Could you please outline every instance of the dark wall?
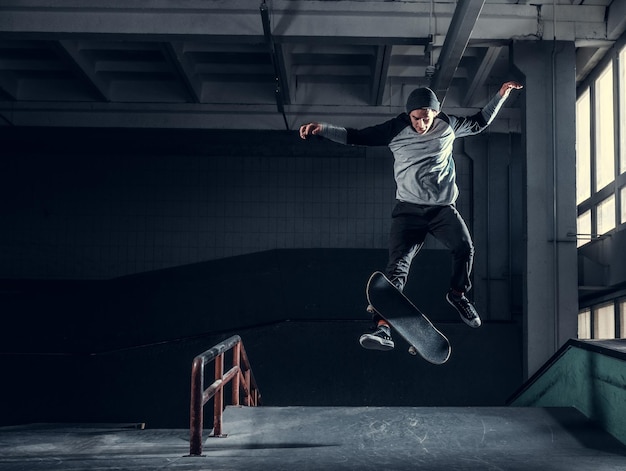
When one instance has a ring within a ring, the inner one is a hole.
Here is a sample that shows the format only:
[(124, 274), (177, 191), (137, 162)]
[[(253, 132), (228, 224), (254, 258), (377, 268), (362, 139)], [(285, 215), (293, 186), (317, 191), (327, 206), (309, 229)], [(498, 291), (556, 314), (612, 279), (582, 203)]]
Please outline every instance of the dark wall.
[[(187, 130), (57, 129), (0, 129), (0, 217), (0, 279), (60, 279), (99, 280), (275, 249), (323, 248), (385, 249), (395, 194), (391, 154), (386, 147), (362, 148), (343, 146), (320, 139), (302, 141), (295, 132), (279, 131), (272, 132)], [(472, 177), (471, 160), (459, 149), (456, 161), (461, 197), (457, 203), (460, 211), (472, 225), (471, 201)]]
[[(408, 355), (401, 342), (393, 353), (363, 351), (357, 339), (370, 323), (365, 309), (365, 284), (372, 271), (385, 268), (388, 229), (395, 190), (388, 150), (349, 148), (318, 140), (305, 143), (289, 132), (181, 131), (162, 130), (0, 129), (0, 142), (7, 151), (0, 161), (1, 216), (0, 251), (0, 365), (4, 373), (0, 399), (0, 421), (6, 423), (61, 421), (147, 422), (149, 426), (188, 426), (190, 368), (193, 357), (235, 333), (242, 336), (266, 405), (500, 405), (521, 383), (521, 333), (502, 303), (493, 317), (487, 302), (478, 305), (486, 323), (478, 332), (465, 327), (444, 300), (450, 269), (450, 255), (430, 240), (415, 262), (406, 292), (452, 340), (454, 354), (448, 364), (437, 368)], [(458, 207), (472, 226), (471, 198), (474, 174), (471, 159), (459, 151), (457, 158), (461, 196)]]
[(0, 130), (0, 146), (4, 152), (0, 164), (0, 196), (2, 219), (0, 237), (0, 278), (51, 279), (105, 279), (275, 249), (316, 248), (385, 248), (395, 194), (390, 154), (386, 148), (363, 149), (338, 145), (318, 138), (306, 143), (293, 132), (284, 132), (60, 129)]

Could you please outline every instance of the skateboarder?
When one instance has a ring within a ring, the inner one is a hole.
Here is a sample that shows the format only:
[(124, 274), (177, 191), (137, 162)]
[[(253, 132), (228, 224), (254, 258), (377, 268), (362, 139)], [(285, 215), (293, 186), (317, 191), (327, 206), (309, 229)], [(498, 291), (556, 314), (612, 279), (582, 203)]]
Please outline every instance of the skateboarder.
[[(440, 111), (440, 104), (434, 92), (428, 88), (416, 88), (409, 96), (406, 103), (406, 112), (380, 124), (361, 129), (347, 128), (327, 123), (312, 122), (301, 126), (299, 132), (302, 139), (315, 135), (343, 144), (370, 146), (388, 146), (394, 155), (394, 173), (396, 184), (396, 205), (392, 213), (389, 247), (389, 258), (385, 274), (401, 292), (404, 288), (412, 261), (423, 245), (426, 236), (429, 232), (451, 251), (453, 259), (453, 271), (446, 299), (458, 312), (464, 322), (474, 328), (480, 327), (481, 319), (475, 308), (465, 295), (471, 288), (470, 276), (474, 253), (474, 246), (467, 226), (455, 207), (458, 192), (453, 155), (453, 141), (457, 138), (480, 133), (490, 124), (513, 89), (521, 89), (522, 85), (512, 80), (504, 83), (483, 109), (474, 115), (467, 117), (449, 116)], [(372, 333), (362, 334), (360, 341), (362, 347), (379, 350), (389, 350), (394, 348), (389, 324), (368, 305), (368, 311), (373, 314), (374, 327)]]

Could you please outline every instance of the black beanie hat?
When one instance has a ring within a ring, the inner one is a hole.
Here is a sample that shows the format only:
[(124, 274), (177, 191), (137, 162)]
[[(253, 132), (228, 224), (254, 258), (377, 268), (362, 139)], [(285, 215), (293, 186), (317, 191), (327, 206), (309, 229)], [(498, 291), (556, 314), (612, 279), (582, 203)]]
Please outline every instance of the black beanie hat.
[(440, 111), (440, 104), (434, 92), (428, 88), (424, 87), (422, 88), (418, 88), (412, 91), (407, 100), (406, 105), (406, 112), (409, 113), (414, 110), (418, 109), (427, 108), (432, 109), (436, 111)]

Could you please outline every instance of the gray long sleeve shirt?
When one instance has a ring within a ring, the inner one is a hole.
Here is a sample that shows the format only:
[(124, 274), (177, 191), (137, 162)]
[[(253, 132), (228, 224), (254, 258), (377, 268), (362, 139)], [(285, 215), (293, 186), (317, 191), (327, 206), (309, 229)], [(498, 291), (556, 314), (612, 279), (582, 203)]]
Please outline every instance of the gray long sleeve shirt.
[(481, 132), (492, 122), (506, 99), (497, 93), (481, 111), (470, 117), (449, 116), (440, 111), (427, 133), (419, 135), (412, 127), (408, 114), (404, 113), (383, 123), (359, 130), (321, 123), (320, 136), (344, 144), (370, 146), (388, 146), (394, 155), (394, 174), (397, 188), (396, 200), (423, 205), (444, 205), (453, 204), (458, 196), (455, 166), (453, 158), (453, 143), (456, 138), (477, 134)]

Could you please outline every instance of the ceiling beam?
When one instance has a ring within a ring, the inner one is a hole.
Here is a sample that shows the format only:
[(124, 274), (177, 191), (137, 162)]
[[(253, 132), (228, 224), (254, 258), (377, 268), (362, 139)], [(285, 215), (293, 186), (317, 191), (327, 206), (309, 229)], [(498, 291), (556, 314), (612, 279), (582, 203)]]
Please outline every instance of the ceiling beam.
[[(91, 0), (73, 0), (69, 2), (52, 2), (48, 0), (1, 0), (0, 5), (0, 37), (27, 39), (68, 39), (80, 34), (82, 38), (96, 38), (122, 40), (163, 41), (209, 39), (216, 43), (257, 43), (263, 40), (264, 34), (258, 18), (258, 10), (247, 0), (212, 1), (200, 0), (186, 0), (182, 2), (163, 0), (110, 0), (96, 4)], [(428, 44), (426, 32), (430, 31), (430, 2), (334, 1), (310, 0), (303, 2), (284, 0), (271, 0), (273, 36), (278, 43), (308, 42), (338, 44), (349, 42), (353, 44)], [(529, 37), (537, 34), (537, 7), (531, 4), (486, 3), (472, 40), (485, 41), (516, 37)], [(558, 29), (576, 35), (575, 39), (606, 39), (605, 15), (608, 8), (600, 5), (558, 5), (557, 10)], [(441, 44), (454, 15), (459, 13), (465, 3), (473, 5), (477, 0), (460, 1), (455, 11), (455, 2), (435, 2), (434, 14), (436, 18), (435, 45)], [(609, 33), (623, 30), (624, 14), (623, 2), (613, 2), (609, 10)], [(544, 7), (545, 29), (551, 28), (551, 10)]]
[(196, 103), (200, 103), (202, 98), (202, 84), (194, 71), (193, 66), (185, 54), (185, 46), (183, 41), (176, 41), (174, 42), (167, 42), (163, 43), (162, 48), (167, 61), (174, 67), (182, 81), (185, 89), (192, 102)]
[(622, 1), (613, 1), (608, 8), (607, 21), (607, 35), (608, 39), (617, 39), (623, 34), (626, 29), (626, 2)]
[(377, 49), (371, 76), (372, 80), (370, 104), (374, 106), (380, 106), (382, 103), (385, 86), (387, 82), (392, 46), (379, 46)]
[(577, 83), (582, 82), (593, 69), (604, 57), (609, 49), (609, 47), (579, 47), (576, 51), (576, 79)]
[[(76, 102), (69, 103), (47, 102), (19, 102), (0, 102), (0, 115), (11, 117), (11, 123), (17, 126), (29, 126), (82, 127), (165, 128), (241, 129), (242, 116), (246, 116), (249, 129), (275, 130), (284, 128), (284, 117), (277, 113), (275, 105), (194, 104), (190, 103), (163, 104), (149, 103), (135, 104)], [(296, 129), (301, 123), (316, 120), (331, 122), (339, 122), (348, 127), (362, 127), (376, 124), (389, 118), (390, 114), (398, 114), (404, 111), (404, 106), (364, 106), (288, 105), (284, 109), (291, 129)], [(512, 108), (503, 108), (490, 128), (494, 132), (509, 132), (512, 128), (519, 132), (520, 110)], [(474, 108), (458, 108), (453, 106), (446, 109), (450, 114), (465, 115), (476, 113)]]
[(500, 54), (502, 47), (488, 47), (478, 65), (468, 86), (464, 97), (461, 101), (462, 106), (467, 107), (471, 104), (475, 92), (483, 86)]
[(456, 70), (464, 53), (477, 20), (483, 7), (485, 0), (459, 0), (456, 8), (437, 63), (437, 69), (431, 83), (431, 87), (442, 103), (451, 84)]
[(269, 8), (264, 0), (260, 7), (261, 17), (265, 40), (274, 70), (276, 104), (279, 111), (284, 114), (284, 105), (290, 104), (290, 96), (288, 86), (287, 74), (282, 49), (274, 40), (270, 23)]
[(111, 101), (109, 90), (109, 84), (99, 76), (92, 65), (87, 62), (81, 53), (78, 41), (66, 40), (61, 40), (53, 43), (56, 52), (61, 56), (65, 63), (89, 84), (91, 88), (97, 95), (99, 100), (106, 101)]

